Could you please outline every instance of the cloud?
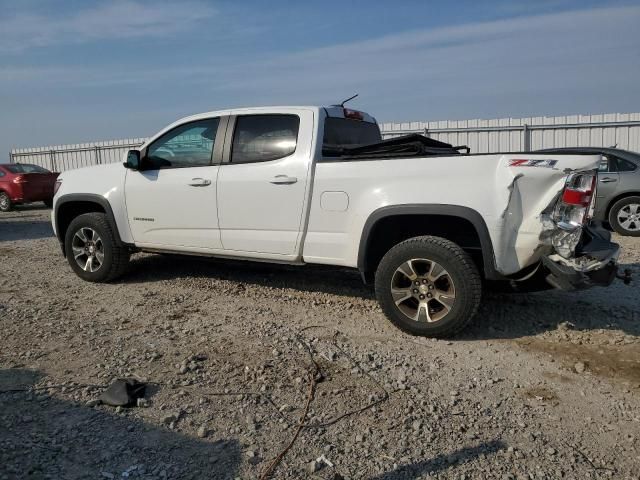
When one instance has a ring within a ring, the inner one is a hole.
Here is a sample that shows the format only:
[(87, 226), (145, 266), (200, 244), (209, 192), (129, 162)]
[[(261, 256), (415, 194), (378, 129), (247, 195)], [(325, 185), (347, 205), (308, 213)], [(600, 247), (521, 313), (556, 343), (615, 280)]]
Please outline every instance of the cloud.
[[(640, 19), (640, 6), (594, 9), (516, 18), (433, 29), (417, 30), (362, 41), (310, 49), (298, 52), (266, 56), (261, 51), (240, 60), (233, 55), (208, 61), (201, 57), (196, 64), (173, 61), (170, 69), (141, 64), (123, 69), (107, 65), (62, 67), (56, 66), (24, 67), (5, 65), (0, 78), (4, 83), (43, 82), (60, 86), (110, 87), (137, 84), (202, 84), (205, 92), (225, 92), (244, 103), (257, 99), (262, 101), (311, 100), (349, 94), (358, 91), (397, 99), (433, 96), (436, 104), (441, 97), (486, 99), (494, 103), (506, 95), (521, 95), (524, 102), (532, 103), (532, 97), (543, 91), (550, 97), (597, 89), (599, 96), (606, 97), (616, 93), (612, 88), (639, 84), (640, 68), (640, 38), (635, 31)], [(123, 31), (132, 35), (155, 30), (152, 26), (163, 22), (169, 8), (164, 14), (159, 12), (137, 31), (133, 26), (134, 21), (114, 29), (112, 33)]]
[(123, 39), (137, 37), (162, 37), (187, 29), (194, 24), (215, 14), (215, 10), (206, 4), (196, 1), (188, 1), (170, 3), (158, 2), (145, 3), (132, 0), (119, 0), (101, 3), (94, 7), (71, 13), (66, 13), (55, 16), (46, 16), (29, 13), (18, 13), (12, 16), (0, 18), (0, 52), (11, 53), (21, 52), (30, 48), (64, 44), (75, 44), (104, 39)]
[(542, 112), (551, 114), (617, 109), (640, 109), (640, 38), (636, 32), (640, 20), (640, 6), (614, 7), (531, 16), (433, 29), (418, 30), (352, 43), (325, 47), (236, 66), (228, 74), (235, 81), (210, 83), (252, 98), (280, 101), (293, 98), (298, 99), (340, 98), (356, 92), (384, 114), (400, 119), (414, 118), (418, 114), (425, 119), (459, 114), (463, 119), (476, 114), (492, 115)]
[[(598, 68), (615, 64), (624, 72), (628, 67), (621, 59), (640, 59), (640, 39), (634, 26), (640, 22), (640, 6), (617, 8), (606, 8), (518, 18), (426, 30), (419, 30), (353, 43), (320, 48), (237, 67), (247, 69), (233, 86), (256, 85), (271, 81), (270, 86), (297, 84), (317, 85), (332, 79), (341, 83), (362, 83), (396, 81), (412, 82), (421, 79), (450, 79), (457, 83), (485, 74), (500, 82), (499, 74), (505, 74), (510, 83), (557, 83), (555, 77), (571, 68)], [(511, 78), (521, 72), (532, 74), (534, 78)], [(619, 75), (608, 71), (612, 79)]]

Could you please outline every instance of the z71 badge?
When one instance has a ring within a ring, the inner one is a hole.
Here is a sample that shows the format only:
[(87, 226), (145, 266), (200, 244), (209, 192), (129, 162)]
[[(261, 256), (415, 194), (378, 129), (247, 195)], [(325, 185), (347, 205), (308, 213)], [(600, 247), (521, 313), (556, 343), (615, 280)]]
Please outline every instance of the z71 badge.
[(546, 159), (513, 159), (509, 161), (509, 167), (530, 167), (553, 168), (557, 164), (558, 160)]

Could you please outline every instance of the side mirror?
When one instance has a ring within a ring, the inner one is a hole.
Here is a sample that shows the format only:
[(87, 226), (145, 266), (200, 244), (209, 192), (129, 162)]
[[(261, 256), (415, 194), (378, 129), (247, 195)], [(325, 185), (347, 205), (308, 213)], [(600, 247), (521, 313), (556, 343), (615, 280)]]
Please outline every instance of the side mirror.
[(129, 150), (127, 156), (127, 160), (123, 164), (125, 168), (135, 170), (140, 170), (140, 150)]

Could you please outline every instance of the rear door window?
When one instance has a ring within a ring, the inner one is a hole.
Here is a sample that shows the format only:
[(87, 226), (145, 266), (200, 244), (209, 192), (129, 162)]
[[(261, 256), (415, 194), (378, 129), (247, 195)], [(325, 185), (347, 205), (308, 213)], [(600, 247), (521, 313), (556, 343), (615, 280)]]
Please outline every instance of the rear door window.
[(623, 159), (619, 157), (615, 157), (615, 159), (617, 167), (617, 171), (620, 172), (626, 172), (635, 171), (637, 167), (633, 162)]
[(608, 155), (603, 155), (600, 163), (598, 169), (598, 171), (603, 173), (606, 172), (610, 172), (615, 171), (615, 166), (614, 162), (612, 162)]
[(238, 116), (236, 120), (231, 153), (231, 163), (243, 163), (262, 162), (276, 160), (293, 154), (296, 150), (300, 119), (297, 115), (285, 114), (267, 114), (263, 115), (252, 115)]

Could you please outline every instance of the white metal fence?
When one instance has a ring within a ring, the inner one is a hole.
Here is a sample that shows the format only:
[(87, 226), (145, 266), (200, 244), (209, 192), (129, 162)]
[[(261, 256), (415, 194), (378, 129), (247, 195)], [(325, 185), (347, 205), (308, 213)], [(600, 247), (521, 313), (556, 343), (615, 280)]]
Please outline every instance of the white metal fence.
[(121, 161), (128, 150), (143, 144), (146, 138), (127, 139), (66, 145), (14, 149), (10, 150), (10, 162), (15, 163), (27, 163), (36, 164), (53, 171), (59, 172), (99, 164), (113, 163)]
[[(549, 117), (509, 118), (502, 119), (395, 123), (384, 123), (380, 125), (383, 137), (388, 138), (411, 133), (419, 133), (450, 144), (469, 146), (472, 153), (483, 153), (529, 151), (545, 148), (580, 146), (614, 147), (640, 152), (640, 113), (610, 114)], [(10, 162), (33, 163), (55, 171), (62, 171), (91, 165), (117, 162), (122, 160), (127, 150), (141, 145), (146, 138), (129, 139), (69, 145), (15, 149), (10, 152)]]
[(467, 145), (473, 153), (484, 153), (530, 151), (545, 148), (583, 146), (613, 147), (640, 152), (640, 113), (630, 113), (626, 114), (614, 113), (613, 114), (579, 115), (551, 117), (508, 118), (488, 120), (440, 121), (430, 122), (382, 123), (381, 128), (384, 138), (389, 138), (410, 133), (420, 133), (441, 141), (455, 145)]

